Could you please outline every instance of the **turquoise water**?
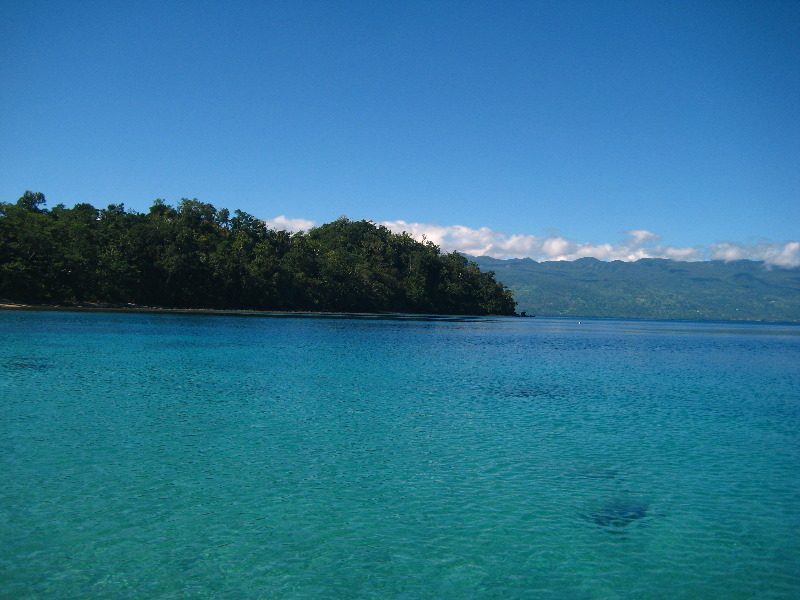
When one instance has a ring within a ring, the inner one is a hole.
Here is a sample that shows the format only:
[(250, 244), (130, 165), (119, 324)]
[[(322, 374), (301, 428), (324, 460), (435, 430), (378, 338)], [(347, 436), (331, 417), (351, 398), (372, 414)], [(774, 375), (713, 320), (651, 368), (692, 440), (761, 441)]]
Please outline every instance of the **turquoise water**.
[(462, 599), (641, 599), (798, 598), (800, 587), (800, 326), (786, 325), (508, 319), (441, 320), (0, 312), (0, 598)]

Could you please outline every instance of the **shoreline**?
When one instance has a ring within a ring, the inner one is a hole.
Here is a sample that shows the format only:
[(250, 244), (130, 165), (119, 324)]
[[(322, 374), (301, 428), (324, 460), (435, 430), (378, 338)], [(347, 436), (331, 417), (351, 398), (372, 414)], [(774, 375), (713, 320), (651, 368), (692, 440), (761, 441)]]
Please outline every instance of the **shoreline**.
[[(194, 316), (270, 317), (282, 318), (301, 317), (342, 319), (346, 318), (445, 321), (466, 321), (497, 318), (518, 318), (528, 320), (535, 317), (518, 315), (453, 315), (422, 313), (396, 313), (392, 312), (372, 313), (325, 311), (263, 311), (249, 309), (176, 308), (138, 305), (131, 303), (118, 304), (95, 302), (82, 302), (70, 304), (30, 304), (0, 299), (0, 311), (55, 312), (141, 314), (167, 314)], [(536, 315), (540, 319), (556, 319), (592, 321), (620, 320), (619, 321), (716, 323), (788, 325), (800, 325), (800, 321), (749, 320), (673, 319), (617, 317)]]
[(145, 306), (130, 303), (120, 304), (93, 302), (83, 302), (71, 304), (35, 304), (23, 303), (0, 300), (0, 310), (52, 311), (67, 312), (119, 312), (172, 313), (190, 313), (194, 314), (199, 312), (218, 313), (253, 313), (258, 312), (245, 309), (240, 310), (193, 308), (176, 308)]
[(485, 318), (495, 318), (499, 315), (451, 315), (419, 313), (396, 313), (392, 312), (374, 313), (323, 311), (262, 311), (251, 309), (178, 308), (144, 306), (130, 303), (122, 304), (84, 302), (58, 305), (18, 303), (0, 299), (0, 311), (19, 311), (42, 312), (48, 311), (61, 312), (69, 312), (141, 314), (168, 314), (206, 316), (273, 317), (357, 318), (366, 319), (441, 320), (471, 320)]

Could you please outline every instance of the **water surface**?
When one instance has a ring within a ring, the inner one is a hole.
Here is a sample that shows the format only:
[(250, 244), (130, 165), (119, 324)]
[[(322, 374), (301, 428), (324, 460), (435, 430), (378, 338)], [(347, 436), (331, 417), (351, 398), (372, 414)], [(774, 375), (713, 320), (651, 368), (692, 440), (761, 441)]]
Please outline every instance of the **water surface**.
[(0, 598), (169, 598), (626, 599), (797, 598), (800, 587), (800, 327), (791, 325), (687, 323), (551, 319), (475, 319), (465, 320), (273, 318), (0, 311)]

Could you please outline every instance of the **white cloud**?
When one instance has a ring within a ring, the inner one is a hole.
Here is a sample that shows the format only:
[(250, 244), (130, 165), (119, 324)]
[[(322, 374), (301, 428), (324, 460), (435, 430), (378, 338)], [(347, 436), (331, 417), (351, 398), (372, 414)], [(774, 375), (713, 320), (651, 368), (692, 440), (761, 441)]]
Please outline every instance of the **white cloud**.
[(573, 260), (585, 257), (593, 257), (604, 260), (618, 260), (631, 261), (643, 258), (674, 258), (682, 260), (702, 260), (702, 253), (694, 248), (680, 248), (665, 246), (655, 243), (660, 240), (660, 236), (645, 230), (626, 231), (626, 239), (617, 244), (602, 244), (580, 243), (566, 238), (555, 232), (547, 236), (539, 236), (520, 234), (509, 235), (486, 228), (474, 229), (458, 225), (448, 226), (393, 221), (381, 223), (392, 231), (408, 233), (417, 239), (424, 237), (440, 246), (445, 253), (453, 250), (477, 256), (483, 255), (501, 259), (530, 257), (536, 260)]
[(282, 215), (271, 219), (266, 219), (263, 221), (269, 228), (277, 230), (282, 230), (294, 232), (302, 231), (306, 231), (314, 226), (316, 222), (299, 218), (291, 219), (287, 218)]
[(768, 265), (784, 267), (795, 267), (800, 266), (800, 242), (793, 241), (783, 243), (763, 242), (755, 244), (744, 244), (733, 242), (724, 242), (711, 245), (711, 255), (712, 259), (728, 261), (746, 259), (763, 261)]
[(647, 230), (634, 230), (626, 232), (624, 240), (615, 244), (597, 244), (576, 242), (553, 232), (545, 236), (519, 234), (509, 235), (486, 228), (474, 229), (458, 225), (451, 226), (394, 221), (381, 223), (394, 232), (406, 232), (416, 239), (422, 239), (423, 235), (446, 252), (457, 251), (476, 256), (488, 256), (501, 259), (529, 257), (537, 261), (558, 260), (573, 260), (585, 257), (592, 257), (602, 260), (634, 261), (643, 258), (661, 258), (685, 261), (695, 261), (713, 259), (729, 261), (743, 259), (764, 261), (767, 265), (789, 267), (800, 266), (800, 242), (775, 243), (771, 242), (749, 245), (730, 242), (715, 244), (709, 248), (697, 247), (676, 247), (662, 244), (660, 236)]
[(727, 242), (714, 244), (711, 249), (713, 259), (716, 260), (730, 261), (741, 260), (747, 258), (747, 252), (744, 245)]

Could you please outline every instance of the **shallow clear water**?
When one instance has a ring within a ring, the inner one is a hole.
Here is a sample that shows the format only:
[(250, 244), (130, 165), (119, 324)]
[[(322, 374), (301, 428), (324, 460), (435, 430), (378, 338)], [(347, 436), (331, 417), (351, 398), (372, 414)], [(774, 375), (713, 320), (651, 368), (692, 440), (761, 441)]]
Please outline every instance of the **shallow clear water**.
[(798, 598), (800, 587), (800, 327), (791, 325), (729, 324), (543, 319), (418, 320), (288, 317), (277, 318), (0, 311), (0, 598), (114, 598), (637, 599)]

